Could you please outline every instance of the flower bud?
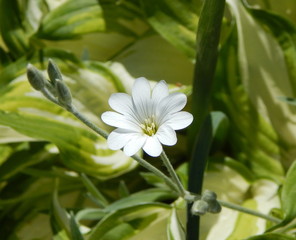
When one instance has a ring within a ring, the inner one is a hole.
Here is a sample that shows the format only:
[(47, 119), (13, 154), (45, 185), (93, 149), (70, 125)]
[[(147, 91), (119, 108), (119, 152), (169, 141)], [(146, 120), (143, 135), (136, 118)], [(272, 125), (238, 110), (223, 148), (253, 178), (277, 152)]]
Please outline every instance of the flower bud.
[(47, 71), (48, 73), (48, 75), (53, 85), (55, 84), (56, 80), (57, 79), (62, 80), (62, 75), (58, 67), (52, 59), (49, 59)]
[(41, 71), (40, 71), (35, 67), (32, 64), (28, 64), (27, 67), (27, 77), (30, 83), (33, 88), (39, 91), (40, 90), (44, 88), (46, 81), (46, 80)]
[(194, 215), (198, 215), (200, 216), (205, 214), (208, 210), (208, 203), (202, 200), (198, 200), (194, 202), (191, 209), (191, 213)]
[(67, 86), (64, 82), (58, 79), (55, 80), (56, 84), (56, 87), (58, 99), (61, 104), (65, 106), (70, 106), (72, 102), (72, 97), (70, 89)]
[(216, 193), (209, 190), (205, 190), (205, 191), (202, 195), (201, 199), (207, 202), (214, 201), (216, 201), (217, 197)]
[(208, 212), (215, 213), (219, 213), (221, 210), (222, 209), (221, 206), (217, 200), (217, 196), (216, 193), (208, 190), (206, 190), (202, 195), (201, 199), (206, 202), (208, 203)]
[(222, 208), (218, 201), (216, 199), (216, 201), (209, 203), (208, 212), (213, 213), (220, 213), (222, 209)]

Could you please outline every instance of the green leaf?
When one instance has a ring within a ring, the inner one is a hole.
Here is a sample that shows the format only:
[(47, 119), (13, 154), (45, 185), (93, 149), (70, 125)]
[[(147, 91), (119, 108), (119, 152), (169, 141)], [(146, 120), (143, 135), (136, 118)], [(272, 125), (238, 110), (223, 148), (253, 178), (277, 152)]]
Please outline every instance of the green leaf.
[(184, 240), (186, 239), (185, 230), (183, 226), (181, 224), (179, 218), (177, 214), (177, 209), (173, 207), (168, 221), (167, 230), (168, 240)]
[[(133, 39), (138, 41), (137, 37), (138, 38), (145, 35), (149, 29), (149, 28), (143, 19), (143, 14), (140, 8), (140, 4), (136, 1), (117, 2), (116, 0), (109, 1), (99, 1), (102, 8), (105, 22), (106, 26), (106, 31), (110, 33), (116, 33), (116, 35), (120, 34), (122, 38), (123, 37), (135, 38)], [(127, 39), (121, 38), (125, 41)]]
[(69, 239), (71, 237), (70, 218), (65, 210), (60, 205), (59, 200), (58, 202), (57, 184), (54, 192), (53, 195), (51, 215), (51, 224), (53, 231), (55, 240), (56, 239), (67, 239), (66, 236), (67, 235)]
[[(1, 46), (1, 45), (0, 46), (0, 70), (5, 66), (9, 64), (11, 60), (9, 55)], [(1, 44), (1, 39), (0, 40), (0, 44)]]
[(271, 32), (275, 39), (278, 43), (282, 50), (284, 56), (285, 62), (289, 76), (290, 81), (289, 83), (292, 88), (292, 92), (293, 96), (296, 96), (296, 84), (293, 82), (296, 77), (296, 49), (295, 45), (296, 39), (296, 29), (295, 25), (284, 18), (280, 16), (273, 13), (258, 9), (251, 8), (247, 8), (254, 18), (260, 23), (261, 23), (264, 28)]
[(33, 34), (37, 31), (44, 16), (49, 10), (46, 1), (42, 0), (26, 0), (28, 1), (24, 2), (23, 12), (25, 19), (24, 23), (28, 33), (29, 32), (31, 33), (29, 34)]
[[(223, 112), (228, 116), (230, 123), (229, 135), (228, 135), (234, 158), (249, 168), (256, 178), (269, 178), (281, 183), (284, 173), (283, 168), (278, 160), (284, 157), (280, 151), (287, 151), (287, 146), (279, 136), (281, 131), (276, 131), (274, 124), (281, 114), (274, 115), (272, 122), (254, 105), (246, 87), (246, 81), (253, 81), (253, 78), (250, 78), (244, 68), (249, 68), (248, 62), (253, 62), (252, 58), (256, 57), (257, 53), (253, 52), (253, 57), (249, 59), (239, 55), (249, 51), (243, 50), (238, 41), (244, 36), (237, 35), (236, 29), (233, 30), (225, 42), (220, 51), (220, 55), (217, 70), (213, 102), (214, 108)], [(235, 11), (238, 22), (241, 18), (245, 19), (244, 11), (240, 16), (240, 11)], [(253, 31), (253, 27), (249, 26), (245, 20), (243, 26), (239, 25), (241, 29), (244, 26)], [(236, 2), (233, 4), (241, 10), (242, 6)], [(271, 105), (270, 98), (265, 105)], [(257, 93), (260, 97), (265, 94)], [(256, 87), (256, 91), (263, 88)], [(252, 43), (248, 48), (254, 47)], [(255, 66), (260, 66), (259, 61)], [(257, 76), (254, 78), (261, 79), (261, 77)], [(273, 99), (273, 102), (279, 100)]]
[(47, 48), (43, 49), (38, 53), (33, 54), (29, 59), (26, 57), (22, 57), (20, 58), (16, 61), (8, 65), (3, 69), (0, 72), (0, 92), (7, 90), (4, 88), (3, 90), (3, 87), (9, 83), (9, 82), (23, 74), (25, 74), (28, 61), (37, 67), (39, 67), (35, 65), (40, 65), (44, 68), (44, 61), (48, 58), (58, 59), (59, 64), (61, 62), (64, 64), (71, 62), (79, 65), (79, 61), (77, 59), (73, 54), (63, 50), (62, 50)]
[[(18, 151), (20, 152), (16, 152), (10, 156), (11, 157), (0, 166), (0, 179), (3, 180), (7, 179), (18, 173), (28, 167), (36, 164), (48, 159), (48, 158), (52, 156), (50, 153), (42, 151), (37, 152), (33, 154), (31, 153), (33, 152), (23, 151)], [(7, 155), (8, 153), (7, 151), (10, 149), (6, 149), (6, 153)]]
[(121, 180), (119, 184), (118, 190), (120, 198), (128, 197), (130, 194), (129, 190), (125, 182), (126, 181)]
[(73, 214), (72, 212), (70, 215), (70, 222), (71, 238), (73, 240), (84, 240), (84, 239), (79, 229), (79, 227)]
[(259, 235), (248, 238), (245, 240), (292, 240), (296, 238), (283, 234), (277, 233), (267, 233), (265, 234)]
[[(105, 140), (98, 136), (82, 128), (76, 127), (53, 120), (42, 117), (29, 115), (30, 114), (22, 114), (0, 111), (0, 124), (1, 124), (11, 127), (20, 132), (33, 138), (47, 140), (54, 143), (58, 146), (62, 158), (65, 165), (80, 172), (81, 171), (102, 179), (116, 176), (124, 169), (129, 169), (132, 160), (127, 157), (121, 152), (115, 152), (110, 150), (97, 149), (95, 145), (98, 144), (106, 144)], [(114, 161), (118, 161), (119, 155), (123, 161), (123, 165), (113, 168)]]
[(149, 172), (141, 172), (140, 175), (144, 178), (146, 182), (154, 186), (162, 188), (167, 188), (167, 186), (162, 178), (161, 178), (157, 176), (153, 173)]
[(108, 205), (108, 202), (104, 196), (99, 190), (91, 181), (86, 175), (82, 173), (81, 175), (81, 179), (84, 184), (85, 185), (87, 189), (93, 197), (95, 197), (98, 202), (104, 207)]
[(108, 214), (104, 209), (90, 208), (85, 208), (77, 212), (75, 217), (77, 221), (84, 220), (99, 220), (101, 219)]
[(296, 195), (296, 161), (294, 161), (294, 162), (289, 169), (287, 173), (286, 178), (284, 182), (282, 190), (281, 195), (282, 208), (285, 215), (285, 219), (284, 221), (288, 222), (292, 220), (296, 217), (296, 207), (295, 203)]
[(0, 145), (0, 166), (2, 166), (2, 165), (8, 158), (11, 154), (12, 154), (13, 150), (10, 146), (6, 145)]
[(225, 142), (227, 135), (228, 137), (229, 124), (229, 120), (227, 116), (222, 112), (216, 111), (210, 113), (211, 115), (212, 124), (213, 132), (212, 131), (213, 138), (213, 142), (211, 148), (214, 152), (220, 149), (221, 149)]
[(124, 198), (120, 199), (113, 203), (109, 205), (105, 208), (105, 211), (115, 211), (119, 209), (122, 209), (130, 207), (139, 204), (149, 203), (151, 202), (162, 201), (170, 199), (175, 198), (177, 197), (175, 193), (174, 193), (170, 190), (166, 189), (162, 189), (154, 188), (153, 189), (149, 189), (140, 191), (130, 195)]
[(287, 103), (295, 106), (296, 104), (296, 99), (294, 98), (281, 96), (279, 97), (278, 98), (278, 99)]
[(156, 239), (162, 236), (166, 236), (165, 230), (166, 222), (169, 215), (171, 211), (170, 205), (146, 203), (148, 204), (141, 204), (118, 210), (109, 214), (96, 225), (89, 236), (88, 240), (117, 240), (128, 239), (135, 235), (139, 239)]
[(37, 37), (52, 40), (71, 39), (86, 33), (101, 31), (105, 30), (105, 22), (103, 16), (102, 10), (100, 6), (96, 0), (87, 0), (83, 1), (77, 0), (73, 0), (71, 1), (67, 1), (63, 4), (56, 8), (48, 14), (46, 16), (43, 21), (39, 30), (37, 33)]
[(229, 157), (225, 157), (224, 160), (224, 164), (229, 167), (236, 171), (247, 180), (251, 182), (255, 180), (255, 178), (252, 172), (243, 164), (236, 160)]
[(22, 14), (19, 9), (18, 0), (0, 0), (0, 29), (1, 35), (3, 39), (11, 54), (16, 58), (21, 56), (29, 52), (30, 48), (29, 47), (29, 39), (27, 34), (22, 24), (21, 19)]
[[(295, 137), (293, 133), (296, 129), (296, 125), (294, 121), (294, 108), (277, 100), (278, 96), (286, 96), (293, 97), (295, 94), (295, 84), (294, 80), (295, 72), (295, 36), (295, 27), (293, 27), (279, 17), (268, 13), (258, 12), (256, 19), (254, 19), (254, 12), (249, 10), (241, 1), (229, 0), (228, 3), (231, 11), (236, 22), (237, 32), (237, 40), (238, 74), (233, 76), (234, 79), (241, 81), (243, 90), (247, 95), (248, 100), (252, 106), (260, 115), (267, 124), (270, 125), (275, 133), (277, 147), (280, 147), (280, 151), (286, 154), (278, 153), (276, 158), (280, 160), (285, 166), (289, 166), (294, 158)], [(270, 143), (268, 152), (274, 151), (275, 148)], [(260, 167), (260, 171), (264, 172), (268, 165)], [(266, 140), (264, 149), (269, 147)], [(272, 170), (275, 170), (276, 166), (273, 162)], [(253, 118), (253, 122), (261, 120)], [(257, 17), (261, 19), (260, 22), (256, 21)], [(263, 145), (263, 140), (257, 142)], [(253, 132), (257, 132), (252, 125)], [(273, 155), (268, 154), (268, 158)], [(258, 157), (261, 153), (257, 152)], [(283, 174), (277, 171), (277, 174)], [(280, 165), (276, 168), (280, 169)], [(265, 175), (269, 175), (266, 171)], [(262, 19), (264, 15), (264, 22)]]
[(195, 48), (196, 30), (198, 19), (193, 7), (185, 1), (181, 2), (176, 0), (166, 1), (160, 1), (154, 0), (152, 1), (143, 1), (143, 7), (147, 17), (146, 17), (148, 21), (155, 30), (163, 37), (173, 45), (177, 48), (183, 51), (189, 58), (194, 59), (195, 55)]

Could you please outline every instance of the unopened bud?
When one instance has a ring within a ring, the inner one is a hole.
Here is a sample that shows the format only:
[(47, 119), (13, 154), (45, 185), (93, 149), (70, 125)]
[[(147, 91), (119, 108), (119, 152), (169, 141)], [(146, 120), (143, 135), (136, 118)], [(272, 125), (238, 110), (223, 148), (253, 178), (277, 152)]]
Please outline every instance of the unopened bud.
[(219, 213), (221, 210), (222, 209), (221, 206), (217, 200), (217, 196), (216, 193), (208, 190), (205, 190), (205, 191), (202, 195), (201, 199), (206, 202), (208, 203), (208, 212), (213, 213)]
[(198, 200), (194, 202), (191, 209), (191, 213), (194, 215), (198, 215), (200, 216), (206, 214), (206, 213), (208, 210), (208, 203), (202, 200)]
[(216, 193), (209, 190), (205, 190), (201, 197), (201, 199), (207, 202), (211, 201), (215, 201), (217, 198), (217, 197)]
[(222, 208), (218, 201), (216, 199), (216, 201), (209, 203), (208, 212), (213, 213), (220, 213), (222, 209)]
[(33, 88), (39, 91), (40, 90), (44, 88), (46, 80), (41, 71), (40, 72), (37, 68), (30, 64), (28, 64), (27, 67), (27, 77), (30, 83)]
[(56, 87), (58, 99), (61, 104), (65, 106), (70, 106), (72, 102), (72, 97), (70, 89), (67, 86), (64, 82), (58, 79), (56, 79)]
[(53, 85), (55, 85), (56, 79), (62, 80), (62, 75), (58, 67), (52, 59), (49, 59), (47, 71), (48, 73), (48, 75)]

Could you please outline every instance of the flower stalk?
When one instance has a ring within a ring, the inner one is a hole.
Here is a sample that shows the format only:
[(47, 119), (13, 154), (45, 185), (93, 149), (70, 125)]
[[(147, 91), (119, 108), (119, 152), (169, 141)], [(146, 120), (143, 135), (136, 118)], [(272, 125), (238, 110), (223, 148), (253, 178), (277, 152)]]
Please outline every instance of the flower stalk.
[(243, 207), (239, 205), (232, 203), (220, 200), (218, 200), (219, 204), (224, 207), (235, 210), (241, 212), (251, 215), (256, 216), (275, 223), (278, 224), (283, 221), (281, 219), (267, 215), (251, 209)]
[(184, 198), (187, 192), (178, 177), (175, 170), (174, 169), (169, 159), (164, 151), (163, 151), (160, 156), (170, 175), (176, 185), (177, 185), (180, 196)]

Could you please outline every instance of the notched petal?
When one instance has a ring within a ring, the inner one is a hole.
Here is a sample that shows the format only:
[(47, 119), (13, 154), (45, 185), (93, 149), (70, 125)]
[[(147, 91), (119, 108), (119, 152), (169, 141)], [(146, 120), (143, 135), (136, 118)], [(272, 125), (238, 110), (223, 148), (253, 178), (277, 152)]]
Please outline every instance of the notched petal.
[(105, 112), (104, 112), (101, 117), (102, 121), (111, 126), (126, 129), (128, 129), (132, 131), (136, 131), (137, 132), (141, 130), (139, 126), (137, 124), (127, 117), (121, 114), (115, 112), (109, 111)]
[(192, 123), (193, 119), (193, 115), (190, 113), (183, 111), (181, 111), (167, 116), (164, 122), (166, 123), (163, 123), (169, 125), (172, 129), (176, 130), (183, 129), (190, 125)]
[(132, 114), (132, 103), (131, 96), (125, 93), (115, 93), (110, 96), (109, 101), (108, 101), (111, 108), (116, 111), (123, 114)]
[(164, 125), (160, 127), (157, 132), (156, 135), (158, 139), (162, 144), (170, 146), (175, 145), (177, 141), (176, 133), (171, 127), (167, 125)]
[(137, 79), (136, 79), (132, 89), (132, 97), (135, 103), (145, 101), (149, 100), (151, 95), (151, 90), (149, 82), (146, 78), (142, 77)]
[(156, 136), (151, 136), (153, 137), (148, 137), (143, 147), (143, 150), (149, 155), (153, 157), (158, 157), (161, 153), (163, 149), (162, 146)]
[(132, 156), (136, 154), (143, 146), (145, 144), (146, 140), (147, 137), (143, 135), (138, 134), (131, 138), (130, 140), (124, 147), (124, 153), (128, 156)]
[(119, 129), (116, 129), (110, 133), (107, 140), (108, 146), (111, 150), (118, 150), (124, 147), (136, 134), (135, 133), (131, 133), (129, 130), (123, 129), (117, 128)]
[(153, 89), (152, 94), (152, 99), (154, 103), (158, 103), (163, 99), (169, 95), (169, 90), (167, 85), (165, 81), (163, 80), (159, 82), (158, 82)]
[(187, 98), (185, 94), (181, 93), (173, 93), (163, 99), (159, 104), (158, 109), (157, 107), (157, 112), (163, 116), (166, 116), (164, 115), (175, 113), (183, 109), (185, 106), (187, 102)]

